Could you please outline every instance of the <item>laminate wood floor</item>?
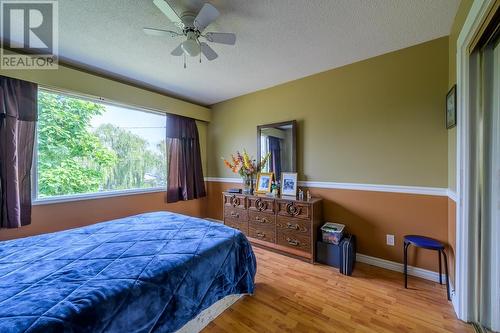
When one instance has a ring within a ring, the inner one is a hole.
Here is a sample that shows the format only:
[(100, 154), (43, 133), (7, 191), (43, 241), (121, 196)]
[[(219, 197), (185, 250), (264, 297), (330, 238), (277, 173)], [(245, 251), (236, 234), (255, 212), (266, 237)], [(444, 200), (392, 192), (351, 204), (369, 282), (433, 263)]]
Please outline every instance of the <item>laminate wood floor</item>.
[(202, 333), (223, 332), (379, 332), (474, 332), (470, 326), (456, 319), (451, 303), (446, 300), (446, 286), (418, 278), (409, 277), (409, 289), (403, 288), (403, 274), (360, 263), (356, 264), (353, 276), (349, 277), (339, 274), (337, 269), (322, 265), (314, 265), (258, 248), (254, 247), (257, 260), (256, 290), (254, 295), (244, 297), (218, 317), (204, 329)]

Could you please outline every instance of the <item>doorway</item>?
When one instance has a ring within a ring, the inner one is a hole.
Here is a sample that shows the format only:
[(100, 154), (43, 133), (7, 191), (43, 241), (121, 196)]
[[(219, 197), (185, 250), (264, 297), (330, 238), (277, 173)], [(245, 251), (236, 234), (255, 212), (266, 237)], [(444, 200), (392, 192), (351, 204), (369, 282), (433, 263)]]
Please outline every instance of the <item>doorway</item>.
[(473, 176), (476, 186), (471, 207), (471, 223), (477, 224), (477, 248), (478, 260), (476, 264), (478, 269), (474, 280), (475, 286), (475, 309), (478, 323), (484, 327), (489, 328), (495, 331), (500, 331), (500, 246), (500, 121), (500, 68), (499, 25), (497, 21), (497, 25), (491, 36), (487, 36), (487, 41), (477, 49), (478, 65), (477, 75), (475, 79), (477, 92), (477, 108), (475, 126), (475, 137), (472, 141), (475, 146), (475, 162), (476, 166)]
[(461, 103), (460, 114), (461, 127), (459, 133), (459, 195), (457, 235), (457, 270), (458, 314), (460, 319), (476, 323), (478, 327), (486, 328), (500, 332), (500, 132), (500, 49), (499, 45), (500, 27), (500, 1), (479, 1), (475, 2), (468, 19), (470, 24), (467, 31), (461, 33), (459, 72), (459, 91)]

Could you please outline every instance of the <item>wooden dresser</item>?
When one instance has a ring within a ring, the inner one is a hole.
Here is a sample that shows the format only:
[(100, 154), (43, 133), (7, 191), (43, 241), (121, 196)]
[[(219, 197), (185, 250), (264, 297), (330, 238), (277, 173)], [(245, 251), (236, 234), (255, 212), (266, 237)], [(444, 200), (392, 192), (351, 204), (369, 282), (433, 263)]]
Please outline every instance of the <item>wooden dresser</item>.
[(266, 196), (235, 194), (223, 192), (224, 224), (242, 231), (253, 244), (259, 246), (274, 250), (287, 255), (314, 262), (316, 237), (322, 222), (322, 199), (314, 198), (308, 201), (289, 198), (275, 198)]

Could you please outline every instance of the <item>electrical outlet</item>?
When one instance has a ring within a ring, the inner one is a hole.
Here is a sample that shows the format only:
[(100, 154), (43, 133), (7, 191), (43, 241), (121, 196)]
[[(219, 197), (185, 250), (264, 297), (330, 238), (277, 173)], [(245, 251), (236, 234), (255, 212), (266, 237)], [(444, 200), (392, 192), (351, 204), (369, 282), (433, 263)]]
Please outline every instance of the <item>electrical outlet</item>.
[(395, 244), (395, 240), (394, 235), (387, 234), (386, 237), (386, 244), (390, 246), (394, 246)]

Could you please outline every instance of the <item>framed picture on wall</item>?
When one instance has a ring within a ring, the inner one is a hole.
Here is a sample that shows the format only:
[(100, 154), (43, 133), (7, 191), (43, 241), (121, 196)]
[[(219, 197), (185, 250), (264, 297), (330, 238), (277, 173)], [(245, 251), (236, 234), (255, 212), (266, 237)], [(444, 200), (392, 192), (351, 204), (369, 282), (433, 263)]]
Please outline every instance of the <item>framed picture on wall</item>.
[(272, 172), (270, 173), (259, 173), (257, 176), (256, 191), (254, 192), (263, 194), (266, 193), (270, 193), (273, 179), (273, 174)]
[(456, 106), (457, 102), (456, 91), (456, 85), (454, 85), (447, 94), (446, 99), (446, 129), (450, 129), (456, 126), (456, 119), (457, 113)]
[(282, 172), (281, 187), (281, 195), (286, 196), (292, 196), (296, 197), (297, 193), (297, 173)]

